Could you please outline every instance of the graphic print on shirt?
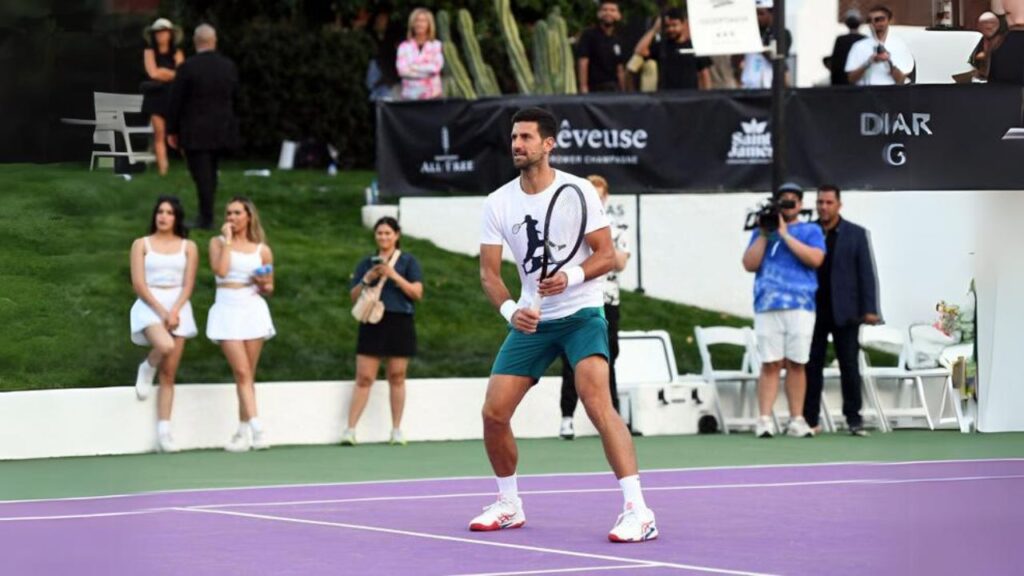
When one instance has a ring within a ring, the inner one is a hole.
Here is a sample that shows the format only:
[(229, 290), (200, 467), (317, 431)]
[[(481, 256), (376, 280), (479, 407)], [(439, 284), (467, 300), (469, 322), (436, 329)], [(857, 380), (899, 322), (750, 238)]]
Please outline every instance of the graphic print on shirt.
[(529, 214), (525, 214), (524, 220), (512, 226), (512, 234), (518, 236), (524, 225), (527, 242), (526, 253), (521, 265), (525, 275), (529, 275), (541, 269), (544, 253), (540, 251), (545, 249), (549, 263), (554, 260), (554, 253), (564, 249), (565, 245), (557, 245), (547, 241), (547, 247), (539, 229), (539, 222)]

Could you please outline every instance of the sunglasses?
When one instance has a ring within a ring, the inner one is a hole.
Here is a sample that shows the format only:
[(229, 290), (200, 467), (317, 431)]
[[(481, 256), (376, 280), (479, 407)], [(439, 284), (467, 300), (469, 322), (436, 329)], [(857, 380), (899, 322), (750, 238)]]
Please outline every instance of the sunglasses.
[(884, 22), (888, 20), (888, 16), (877, 16), (870, 19), (871, 23), (879, 23)]

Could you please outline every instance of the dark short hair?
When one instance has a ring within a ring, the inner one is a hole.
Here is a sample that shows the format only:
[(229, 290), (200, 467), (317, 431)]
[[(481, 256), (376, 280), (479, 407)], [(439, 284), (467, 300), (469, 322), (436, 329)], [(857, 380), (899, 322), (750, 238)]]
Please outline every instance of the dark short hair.
[(557, 122), (555, 116), (550, 112), (544, 109), (537, 107), (523, 108), (516, 112), (512, 119), (512, 125), (521, 122), (533, 122), (537, 124), (539, 133), (542, 139), (551, 138), (555, 138), (557, 131)]
[[(401, 228), (398, 222), (394, 217), (388, 216), (384, 216), (377, 220), (373, 228), (374, 233), (380, 227), (385, 225), (392, 229), (396, 233), (401, 233)], [(396, 242), (396, 247), (400, 247), (400, 240)]]
[(680, 20), (684, 21), (688, 20), (688, 14), (684, 9), (673, 7), (664, 12), (664, 19)]
[(160, 207), (164, 203), (170, 204), (175, 217), (173, 232), (175, 235), (183, 239), (188, 237), (188, 231), (184, 223), (185, 217), (184, 210), (178, 197), (170, 195), (160, 195), (157, 200), (152, 212), (149, 230), (149, 234), (153, 234), (157, 231), (156, 222), (156, 217)]
[(601, 0), (598, 4), (598, 8), (600, 9), (602, 7), (607, 4), (612, 4), (614, 5), (621, 10), (621, 2), (618, 0)]
[(892, 10), (888, 7), (882, 4), (876, 4), (868, 10), (869, 14), (873, 12), (884, 12), (890, 20), (893, 18), (893, 14)]
[(836, 185), (830, 184), (823, 184), (818, 187), (818, 193), (827, 192), (833, 192), (835, 195), (837, 200), (841, 200), (841, 192), (840, 188)]

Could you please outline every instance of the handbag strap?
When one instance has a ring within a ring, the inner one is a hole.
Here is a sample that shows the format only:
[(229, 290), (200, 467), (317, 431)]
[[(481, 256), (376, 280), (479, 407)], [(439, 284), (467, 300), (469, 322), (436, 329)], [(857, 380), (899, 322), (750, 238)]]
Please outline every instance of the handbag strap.
[[(388, 262), (389, 267), (393, 268), (401, 254), (400, 250), (396, 249), (392, 256)], [(375, 288), (378, 297), (381, 293), (389, 277), (385, 276), (379, 284)]]

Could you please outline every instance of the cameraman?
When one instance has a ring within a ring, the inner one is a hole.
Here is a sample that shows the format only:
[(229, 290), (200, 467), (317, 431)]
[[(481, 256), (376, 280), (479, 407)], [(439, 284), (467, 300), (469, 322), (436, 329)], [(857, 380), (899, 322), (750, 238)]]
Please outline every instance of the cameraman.
[(747, 271), (756, 273), (754, 287), (755, 328), (758, 350), (762, 363), (758, 388), (759, 418), (755, 431), (756, 437), (769, 438), (775, 434), (771, 413), (778, 393), (780, 374), (784, 364), (787, 370), (786, 391), (791, 417), (786, 431), (789, 436), (806, 437), (815, 435), (802, 415), (806, 390), (805, 366), (808, 361), (815, 323), (816, 294), (818, 283), (815, 270), (822, 265), (825, 257), (825, 239), (821, 227), (815, 224), (797, 221), (802, 209), (803, 190), (795, 183), (787, 183), (780, 186), (773, 199), (778, 207), (777, 223), (772, 212), (766, 210), (759, 220), (759, 229), (755, 231), (743, 256), (743, 266)]
[(888, 85), (901, 85), (907, 83), (915, 67), (914, 57), (904, 42), (890, 30), (893, 13), (889, 8), (883, 5), (877, 5), (869, 10), (868, 22), (871, 27), (872, 37), (862, 39), (851, 47), (845, 66), (850, 84), (865, 86)]

